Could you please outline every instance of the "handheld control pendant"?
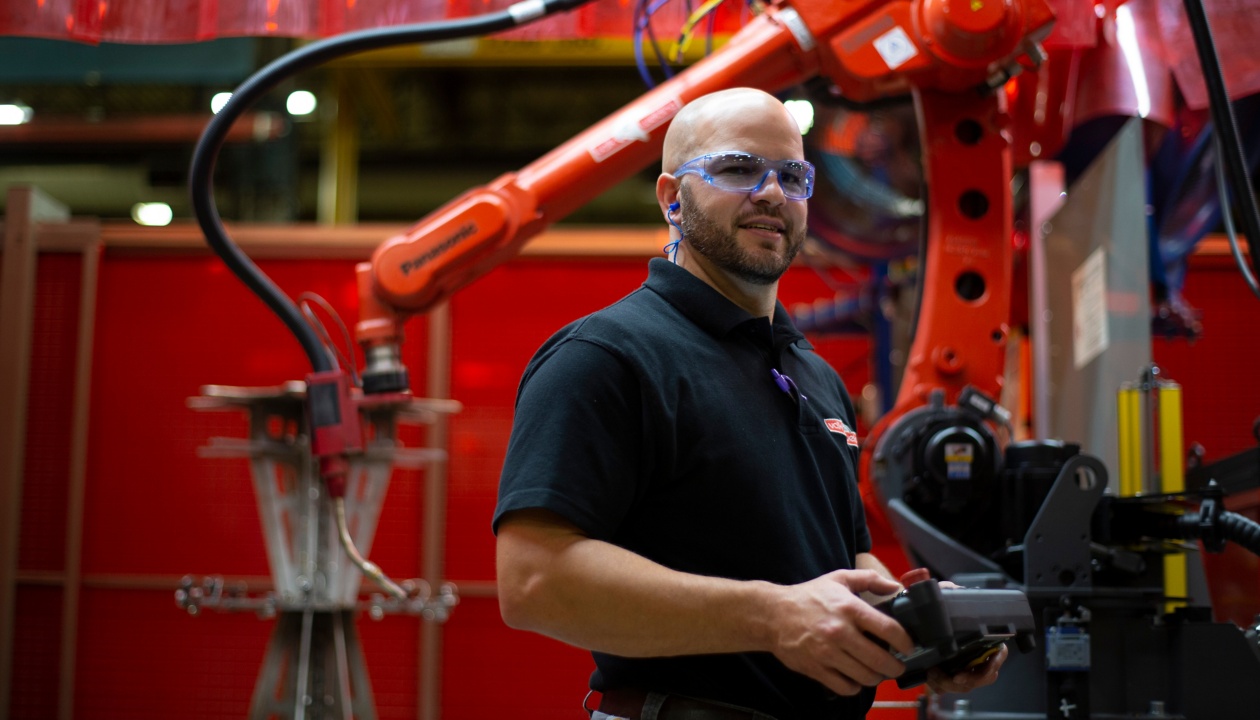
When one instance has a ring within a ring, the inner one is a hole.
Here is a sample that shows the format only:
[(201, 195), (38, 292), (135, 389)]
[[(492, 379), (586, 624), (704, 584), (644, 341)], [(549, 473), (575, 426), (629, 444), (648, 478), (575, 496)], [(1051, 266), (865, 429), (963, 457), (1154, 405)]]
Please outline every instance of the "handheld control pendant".
[(897, 595), (874, 606), (899, 622), (914, 641), (916, 650), (908, 656), (897, 655), (906, 665), (906, 672), (896, 680), (902, 689), (922, 685), (930, 668), (937, 667), (952, 675), (984, 660), (1003, 644), (1012, 641), (1021, 652), (1027, 653), (1035, 648), (1035, 626), (1030, 606), (1023, 591), (1007, 589), (941, 588), (936, 580), (927, 580), (911, 585)]

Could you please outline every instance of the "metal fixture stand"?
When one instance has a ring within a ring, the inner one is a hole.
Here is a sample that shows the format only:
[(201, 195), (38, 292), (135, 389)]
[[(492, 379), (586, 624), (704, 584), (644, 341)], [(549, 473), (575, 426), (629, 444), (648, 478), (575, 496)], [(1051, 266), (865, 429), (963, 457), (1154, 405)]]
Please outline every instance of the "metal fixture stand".
[[(195, 616), (204, 607), (224, 611), (253, 611), (264, 617), (278, 617), (256, 684), (250, 710), (250, 719), (376, 718), (371, 688), (354, 623), (355, 612), (365, 610), (375, 620), (388, 613), (419, 615), (434, 622), (444, 622), (459, 599), (454, 587), (445, 583), (435, 590), (421, 579), (402, 582), (410, 594), (404, 599), (375, 593), (360, 599), (361, 570), (353, 564), (339, 541), (333, 503), (318, 476), (317, 464), (310, 453), (304, 383), (293, 382), (277, 388), (206, 387), (188, 404), (196, 410), (242, 410), (249, 415), (249, 438), (214, 438), (199, 453), (207, 458), (249, 457), (274, 587), (270, 593), (251, 596), (244, 588), (224, 589), (222, 579), (206, 578), (199, 586), (188, 576), (176, 594), (177, 603)], [(455, 401), (417, 399), (406, 394), (356, 397), (367, 438), (363, 453), (352, 458), (345, 498), (346, 519), (352, 541), (362, 555), (368, 557), (384, 497), (394, 467), (419, 468), (446, 457), (442, 449), (401, 447), (396, 434), (398, 423), (430, 423), (461, 408)]]

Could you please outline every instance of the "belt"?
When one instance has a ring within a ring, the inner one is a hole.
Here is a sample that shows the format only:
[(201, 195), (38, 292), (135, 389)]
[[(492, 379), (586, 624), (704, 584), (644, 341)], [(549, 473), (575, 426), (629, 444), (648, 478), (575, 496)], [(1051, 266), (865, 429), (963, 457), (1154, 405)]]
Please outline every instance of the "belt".
[[(701, 700), (679, 695), (666, 695), (628, 688), (605, 691), (599, 705), (599, 712), (631, 720), (737, 720), (775, 720), (771, 716), (751, 709), (712, 701)], [(646, 707), (650, 700), (653, 705), (660, 705), (654, 716), (650, 714), (652, 708)]]

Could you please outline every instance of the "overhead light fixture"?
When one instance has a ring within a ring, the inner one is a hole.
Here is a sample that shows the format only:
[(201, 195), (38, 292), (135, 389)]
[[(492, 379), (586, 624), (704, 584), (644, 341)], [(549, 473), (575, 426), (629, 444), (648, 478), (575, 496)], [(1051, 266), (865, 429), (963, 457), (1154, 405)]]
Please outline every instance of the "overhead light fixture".
[(315, 95), (308, 91), (302, 90), (298, 90), (291, 93), (288, 97), (286, 103), (286, 109), (291, 115), (298, 116), (303, 116), (312, 114), (317, 106), (317, 100)]
[(812, 127), (814, 122), (814, 108), (811, 102), (807, 100), (788, 100), (784, 102), (786, 108), (796, 121), (800, 130), (801, 135), (805, 135)]
[(227, 103), (231, 97), (232, 93), (228, 92), (220, 92), (213, 96), (210, 103), (211, 109), (214, 114), (218, 114)]
[(0, 125), (6, 125), (11, 126), (24, 124), (30, 122), (33, 112), (31, 108), (19, 102), (13, 103), (0, 104)]
[(173, 211), (167, 203), (159, 202), (141, 202), (134, 205), (131, 211), (131, 216), (136, 223), (146, 226), (164, 226), (169, 225), (173, 218)]

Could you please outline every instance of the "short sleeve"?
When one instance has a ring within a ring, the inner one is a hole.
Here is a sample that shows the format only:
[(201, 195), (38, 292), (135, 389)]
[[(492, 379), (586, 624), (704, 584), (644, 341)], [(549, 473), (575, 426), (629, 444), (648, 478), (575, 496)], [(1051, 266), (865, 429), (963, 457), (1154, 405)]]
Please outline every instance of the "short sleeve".
[(850, 492), (852, 512), (852, 522), (854, 543), (855, 547), (854, 552), (858, 554), (871, 552), (873, 543), (866, 520), (865, 509), (858, 485), (855, 478), (850, 484)]
[(495, 532), (504, 514), (516, 510), (536, 508), (554, 511), (592, 537), (606, 539), (616, 531), (636, 497), (642, 472), (643, 437), (639, 383), (624, 361), (603, 347), (583, 339), (564, 340), (532, 363), (519, 390), (513, 426), (499, 488), (498, 502), (493, 522)]

